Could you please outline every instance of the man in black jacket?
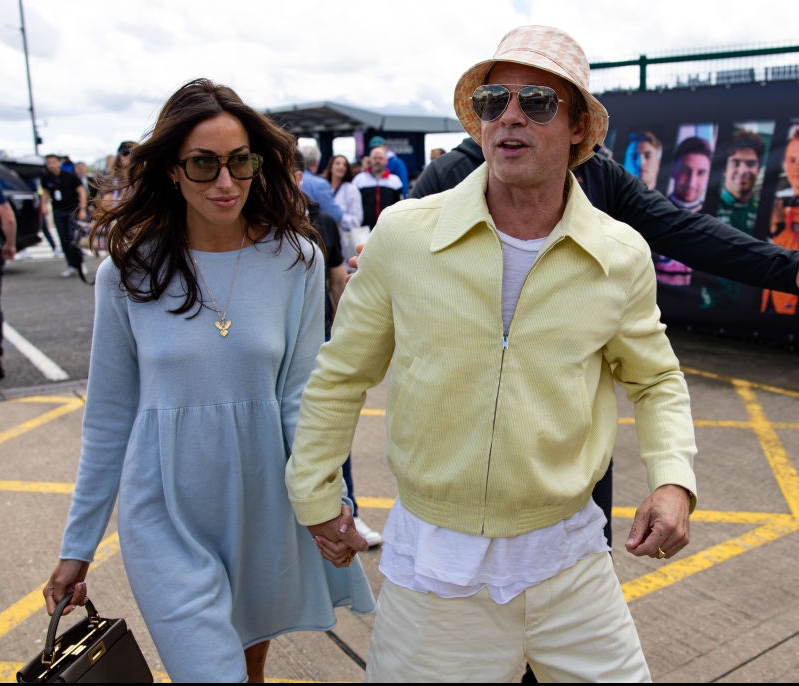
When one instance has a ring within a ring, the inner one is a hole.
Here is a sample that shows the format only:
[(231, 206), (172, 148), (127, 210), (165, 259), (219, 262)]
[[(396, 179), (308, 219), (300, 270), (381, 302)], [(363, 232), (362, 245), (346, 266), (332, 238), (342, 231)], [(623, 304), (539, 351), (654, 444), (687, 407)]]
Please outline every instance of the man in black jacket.
[[(639, 179), (625, 170), (623, 166), (599, 153), (574, 169), (575, 176), (592, 204), (616, 219), (630, 225), (642, 234), (654, 251), (680, 261), (698, 270), (752, 286), (799, 294), (799, 253), (755, 238), (708, 215), (681, 210), (675, 206), (660, 192), (648, 189)], [(473, 139), (467, 138), (454, 149), (429, 163), (410, 191), (409, 198), (419, 198), (453, 187), (484, 161), (482, 150)]]
[[(792, 251), (758, 239), (711, 216), (678, 208), (660, 192), (649, 188), (621, 165), (598, 152), (573, 170), (578, 182), (593, 205), (618, 220), (627, 223), (641, 233), (654, 251), (677, 260), (695, 269), (753, 286), (799, 294), (799, 251)], [(431, 161), (412, 187), (408, 197), (417, 198), (443, 191), (456, 185), (484, 162), (483, 150), (471, 137), (467, 137), (451, 151)], [(607, 472), (594, 488), (593, 497), (606, 516), (605, 536), (611, 545), (612, 479), (612, 458)], [(536, 679), (528, 666), (522, 683), (535, 683)]]

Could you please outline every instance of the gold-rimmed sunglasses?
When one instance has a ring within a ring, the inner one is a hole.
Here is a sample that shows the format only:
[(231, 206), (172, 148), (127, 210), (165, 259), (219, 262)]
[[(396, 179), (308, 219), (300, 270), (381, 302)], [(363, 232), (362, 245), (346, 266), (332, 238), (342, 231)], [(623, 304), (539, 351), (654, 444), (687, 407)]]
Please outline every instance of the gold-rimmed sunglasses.
[(512, 94), (517, 94), (520, 107), (527, 118), (538, 124), (547, 124), (557, 115), (559, 103), (564, 102), (552, 88), (534, 85), (511, 84), (507, 85), (493, 84), (487, 84), (476, 87), (472, 97), (472, 103), (475, 113), (484, 121), (494, 121), (502, 115), (509, 105)]

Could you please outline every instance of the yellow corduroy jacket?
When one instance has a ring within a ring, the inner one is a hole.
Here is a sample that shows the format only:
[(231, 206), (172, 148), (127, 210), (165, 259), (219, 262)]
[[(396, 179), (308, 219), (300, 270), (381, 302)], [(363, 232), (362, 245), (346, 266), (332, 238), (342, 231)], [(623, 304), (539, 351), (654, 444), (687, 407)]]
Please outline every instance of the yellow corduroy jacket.
[(636, 231), (592, 207), (572, 175), (565, 214), (546, 241), (522, 288), (509, 331), (502, 331), (502, 249), (485, 201), (487, 170), (485, 163), (456, 187), (437, 195), (403, 201), (383, 210), (340, 301), (330, 341), (324, 344), (305, 390), (285, 482), (299, 523), (310, 526), (337, 517), (341, 506), (341, 472), (368, 389), (380, 383), (391, 365), (386, 411), (387, 457), (403, 506), (426, 522), (473, 535), (506, 538), (551, 525), (582, 509), (609, 464), (616, 438), (618, 421), (614, 378), (634, 404), (637, 433), (650, 491), (664, 484), (676, 484), (697, 493), (693, 465), (696, 448), (687, 386), (656, 306), (656, 279), (648, 245)]

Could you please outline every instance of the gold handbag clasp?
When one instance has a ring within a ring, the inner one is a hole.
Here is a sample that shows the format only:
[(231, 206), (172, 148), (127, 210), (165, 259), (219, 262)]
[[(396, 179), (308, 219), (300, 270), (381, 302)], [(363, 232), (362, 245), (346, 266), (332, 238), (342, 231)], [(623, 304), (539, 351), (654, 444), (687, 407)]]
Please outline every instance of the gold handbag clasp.
[(106, 653), (106, 649), (104, 641), (100, 641), (97, 645), (93, 647), (91, 651), (87, 656), (89, 660), (91, 665), (93, 665)]

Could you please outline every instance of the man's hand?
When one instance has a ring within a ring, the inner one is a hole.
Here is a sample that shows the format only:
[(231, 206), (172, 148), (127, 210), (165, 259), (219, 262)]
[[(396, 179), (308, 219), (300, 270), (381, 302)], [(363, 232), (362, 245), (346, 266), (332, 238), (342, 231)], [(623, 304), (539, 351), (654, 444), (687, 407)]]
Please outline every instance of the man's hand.
[(625, 546), (628, 551), (637, 556), (649, 556), (655, 558), (669, 558), (676, 554), (689, 543), (689, 513), (691, 497), (686, 489), (677, 485), (669, 484), (657, 488), (638, 508)]
[[(357, 270), (358, 266), (358, 258), (361, 253), (363, 249), (365, 244), (361, 243), (356, 246), (356, 255), (349, 258), (348, 261), (348, 266), (354, 270)], [(353, 272), (347, 275), (347, 281), (352, 275)], [(799, 283), (799, 274), (797, 277)]]
[(308, 526), (314, 541), (323, 557), (331, 562), (337, 567), (346, 567), (351, 563), (358, 551), (364, 551), (368, 549), (368, 543), (357, 532), (352, 515), (352, 509), (343, 504), (341, 514), (335, 518), (319, 524)]

